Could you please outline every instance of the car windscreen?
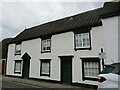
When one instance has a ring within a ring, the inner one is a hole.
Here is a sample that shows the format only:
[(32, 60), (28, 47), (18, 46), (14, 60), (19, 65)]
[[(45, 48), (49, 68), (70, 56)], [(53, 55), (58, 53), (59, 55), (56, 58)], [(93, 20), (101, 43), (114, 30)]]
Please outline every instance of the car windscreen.
[(115, 67), (111, 66), (106, 66), (101, 73), (102, 74), (113, 73), (113, 72), (115, 69)]

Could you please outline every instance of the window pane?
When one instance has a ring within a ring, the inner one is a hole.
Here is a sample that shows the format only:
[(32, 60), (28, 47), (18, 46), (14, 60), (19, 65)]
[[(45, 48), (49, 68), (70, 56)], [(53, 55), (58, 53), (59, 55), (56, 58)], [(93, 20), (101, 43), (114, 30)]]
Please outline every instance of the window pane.
[(81, 34), (77, 34), (75, 35), (76, 37), (76, 48), (78, 48), (82, 47), (82, 41)]
[(18, 54), (21, 53), (21, 44), (19, 44), (17, 45), (16, 46), (15, 54), (16, 53)]
[(83, 42), (83, 47), (86, 47), (87, 46), (85, 42)]
[(42, 74), (49, 74), (49, 62), (47, 63), (48, 62), (43, 62), (42, 65)]
[(83, 47), (87, 47), (91, 44), (88, 43), (90, 43), (89, 38), (89, 33), (84, 33), (83, 36)]
[(47, 47), (47, 50), (50, 50), (50, 47)]
[(42, 41), (42, 51), (44, 47), (44, 41)]
[(47, 47), (47, 40), (45, 40), (44, 45), (44, 47)]
[(76, 48), (84, 48), (88, 47), (86, 48), (90, 47), (90, 46), (89, 33), (83, 33), (79, 34), (76, 34), (75, 36), (76, 44)]
[(50, 51), (50, 39), (45, 39), (47, 40), (43, 40), (42, 43), (42, 51)]
[(50, 47), (50, 40), (48, 40), (47, 43), (47, 47)]
[(84, 62), (84, 67), (85, 77), (97, 77), (99, 73), (98, 62)]
[(75, 35), (76, 44), (78, 44), (78, 34)]
[(15, 72), (21, 72), (21, 62), (17, 61), (15, 63)]

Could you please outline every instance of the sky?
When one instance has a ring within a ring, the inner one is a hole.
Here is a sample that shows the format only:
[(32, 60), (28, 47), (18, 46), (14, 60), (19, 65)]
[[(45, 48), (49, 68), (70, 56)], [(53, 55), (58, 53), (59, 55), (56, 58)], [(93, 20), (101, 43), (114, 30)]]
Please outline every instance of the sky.
[(102, 7), (105, 1), (111, 1), (109, 0), (102, 0), (99, 2), (100, 0), (89, 0), (89, 3), (88, 0), (54, 0), (49, 1), (45, 0), (26, 0), (20, 0), (19, 2), (16, 0), (2, 0), (0, 3), (0, 41), (5, 38), (15, 37), (17, 35), (24, 30), (28, 28), (30, 28), (44, 23), (52, 21), (66, 17), (74, 15), (87, 11), (97, 8)]

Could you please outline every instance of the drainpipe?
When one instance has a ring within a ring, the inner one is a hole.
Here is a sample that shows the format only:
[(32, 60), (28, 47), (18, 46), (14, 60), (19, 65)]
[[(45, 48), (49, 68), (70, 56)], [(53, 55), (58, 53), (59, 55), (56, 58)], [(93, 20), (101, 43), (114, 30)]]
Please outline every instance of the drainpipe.
[[(102, 64), (104, 70), (104, 58), (102, 58)], [(103, 48), (101, 48), (101, 53), (103, 53)]]

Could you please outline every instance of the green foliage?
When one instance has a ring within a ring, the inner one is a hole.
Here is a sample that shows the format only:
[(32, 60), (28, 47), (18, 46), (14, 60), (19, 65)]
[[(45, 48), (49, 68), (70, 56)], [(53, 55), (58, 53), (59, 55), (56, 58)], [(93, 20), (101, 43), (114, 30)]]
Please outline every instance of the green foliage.
[(5, 59), (3, 58), (7, 58), (7, 53), (8, 47), (7, 43), (11, 41), (13, 39), (11, 38), (7, 38), (3, 39), (0, 43), (0, 58)]

